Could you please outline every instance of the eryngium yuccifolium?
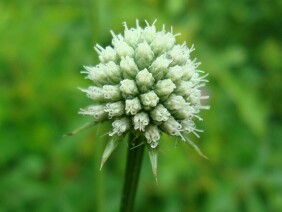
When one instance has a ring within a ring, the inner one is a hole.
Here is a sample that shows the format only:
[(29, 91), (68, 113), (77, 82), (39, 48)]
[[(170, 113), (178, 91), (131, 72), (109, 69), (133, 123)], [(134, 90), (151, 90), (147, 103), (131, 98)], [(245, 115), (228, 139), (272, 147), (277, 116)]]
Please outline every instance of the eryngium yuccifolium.
[(157, 149), (160, 144), (161, 134), (163, 133), (180, 138), (193, 146), (200, 155), (204, 156), (199, 149), (187, 136), (191, 132), (198, 137), (198, 133), (202, 131), (197, 129), (194, 120), (202, 118), (198, 115), (201, 109), (209, 109), (201, 104), (201, 99), (205, 99), (209, 96), (202, 96), (200, 88), (204, 86), (206, 81), (206, 76), (203, 71), (197, 69), (200, 63), (195, 60), (190, 58), (190, 53), (194, 50), (193, 46), (188, 48), (185, 43), (177, 45), (175, 37), (179, 34), (173, 34), (173, 31), (166, 31), (164, 26), (161, 31), (157, 31), (156, 27), (146, 22), (147, 26), (141, 29), (137, 20), (135, 28), (128, 28), (124, 22), (124, 34), (115, 34), (111, 31), (113, 37), (112, 41), (112, 45), (104, 48), (97, 44), (95, 49), (99, 55), (100, 64), (93, 66), (86, 66), (83, 72), (94, 84), (89, 87), (81, 90), (86, 93), (87, 97), (93, 100), (93, 104), (85, 109), (81, 109), (79, 113), (85, 115), (92, 116), (97, 123), (105, 121), (110, 121), (112, 125), (112, 130), (108, 133), (111, 138), (107, 145), (103, 157), (102, 162), (102, 166), (117, 145), (119, 136), (123, 136), (130, 131), (137, 136), (143, 136), (144, 142), (148, 147), (153, 168), (154, 173), (156, 176), (157, 162)]

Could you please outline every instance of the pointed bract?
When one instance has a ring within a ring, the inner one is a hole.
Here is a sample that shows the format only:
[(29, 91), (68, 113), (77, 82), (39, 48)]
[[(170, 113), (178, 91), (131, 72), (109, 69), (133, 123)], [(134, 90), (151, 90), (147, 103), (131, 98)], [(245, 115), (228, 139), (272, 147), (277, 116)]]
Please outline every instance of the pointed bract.
[(69, 133), (64, 134), (64, 136), (72, 136), (77, 134), (80, 133), (80, 132), (85, 130), (95, 125), (96, 124), (98, 123), (96, 122), (93, 121), (89, 122), (85, 124), (77, 129)]
[(158, 162), (157, 164), (158, 160), (158, 148), (153, 148), (149, 147), (148, 149), (149, 153), (149, 156), (151, 164), (154, 177), (157, 183), (157, 166)]
[(101, 162), (100, 169), (101, 170), (103, 166), (111, 154), (116, 148), (119, 142), (120, 141), (116, 138), (111, 138), (108, 142), (104, 150)]
[(204, 155), (200, 149), (194, 142), (189, 139), (190, 138), (185, 137), (185, 141), (192, 146), (199, 155), (208, 160), (210, 159), (205, 155)]

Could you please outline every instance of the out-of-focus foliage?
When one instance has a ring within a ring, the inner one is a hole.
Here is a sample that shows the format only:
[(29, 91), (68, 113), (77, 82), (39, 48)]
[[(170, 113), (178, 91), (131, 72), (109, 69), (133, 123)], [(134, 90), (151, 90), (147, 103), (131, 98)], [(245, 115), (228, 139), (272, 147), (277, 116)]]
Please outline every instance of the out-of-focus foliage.
[(166, 138), (160, 143), (159, 172), (159, 183), (156, 187), (150, 168), (148, 157), (145, 157), (136, 205), (138, 211), (282, 211), (282, 125), (282, 69), (281, 56), (282, 23), (281, 16), (282, 2), (278, 0), (237, 1), (155, 0), (132, 1), (126, 0), (115, 1), (111, 0), (39, 0), (35, 1), (1, 0), (0, 5), (0, 182), (0, 211), (117, 211), (121, 192), (126, 151), (126, 143), (119, 146), (100, 173), (99, 168), (101, 153), (107, 139), (107, 125), (96, 127), (72, 138), (61, 138), (63, 134), (87, 122), (88, 118), (77, 115), (78, 109), (91, 103), (77, 88), (90, 85), (79, 72), (83, 65), (97, 64), (97, 55), (93, 49), (93, 44), (109, 45), (111, 37), (109, 29), (118, 32), (122, 31), (122, 21), (127, 21), (128, 25), (134, 25), (137, 17), (143, 25), (144, 18), (151, 22), (158, 18), (157, 26), (161, 28), (164, 22), (167, 27), (174, 26), (174, 31), (182, 33), (177, 42), (187, 41), (188, 46), (194, 44), (197, 50), (193, 53), (202, 63), (201, 68), (209, 73), (209, 83), (205, 92), (211, 96), (209, 103), (212, 109), (203, 113), (205, 121), (198, 124), (205, 130), (200, 139), (192, 138), (197, 141), (210, 160), (208, 161), (200, 157), (186, 144)]

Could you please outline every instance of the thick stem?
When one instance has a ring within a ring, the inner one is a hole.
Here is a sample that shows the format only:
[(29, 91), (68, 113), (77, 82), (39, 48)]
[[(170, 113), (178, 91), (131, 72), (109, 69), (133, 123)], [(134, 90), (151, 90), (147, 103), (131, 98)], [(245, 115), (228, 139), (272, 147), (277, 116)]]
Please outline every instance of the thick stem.
[[(141, 137), (139, 137), (133, 141), (129, 140), (129, 144), (128, 148), (126, 165), (125, 178), (123, 188), (122, 198), (121, 199), (120, 212), (132, 212), (134, 204), (137, 188), (139, 178), (142, 162), (144, 151), (144, 146), (146, 146), (142, 144)], [(129, 138), (130, 139), (134, 139), (133, 138), (132, 134)]]

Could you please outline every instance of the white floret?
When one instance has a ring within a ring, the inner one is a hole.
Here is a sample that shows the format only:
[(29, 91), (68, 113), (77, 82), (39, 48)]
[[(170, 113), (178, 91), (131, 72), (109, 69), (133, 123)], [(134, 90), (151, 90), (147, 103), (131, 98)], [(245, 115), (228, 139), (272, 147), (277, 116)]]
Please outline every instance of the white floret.
[(133, 118), (133, 122), (134, 128), (135, 130), (144, 131), (146, 126), (148, 125), (150, 121), (149, 118), (148, 114), (144, 112), (143, 112), (136, 114)]
[(104, 111), (108, 113), (109, 119), (112, 119), (110, 118), (115, 117), (123, 115), (125, 112), (125, 106), (123, 101), (118, 101), (120, 102), (108, 103), (106, 104), (104, 108)]
[(151, 112), (150, 114), (152, 119), (155, 121), (160, 122), (167, 121), (169, 119), (170, 115), (169, 111), (161, 104), (158, 104)]
[(122, 94), (125, 99), (134, 97), (135, 96), (139, 93), (138, 90), (137, 86), (134, 80), (127, 79), (120, 81), (120, 90)]
[(160, 132), (157, 126), (151, 125), (149, 125), (146, 129), (145, 134), (146, 140), (147, 138), (147, 143), (150, 144), (151, 148), (156, 148), (158, 146), (158, 142), (160, 138)]
[(131, 99), (127, 99), (125, 102), (125, 108), (126, 114), (130, 115), (134, 115), (142, 109), (142, 107), (140, 101), (136, 96), (135, 98)]
[(113, 129), (112, 130), (109, 134), (109, 136), (113, 136), (115, 135), (120, 136), (125, 132), (130, 129), (130, 119), (126, 117), (123, 117), (123, 118), (115, 120), (112, 124)]
[(151, 87), (152, 89), (153, 83), (154, 85), (155, 80), (150, 72), (149, 73), (147, 69), (145, 69), (143, 70), (138, 72), (137, 76), (136, 77), (136, 83), (138, 87), (141, 92), (147, 92)]

